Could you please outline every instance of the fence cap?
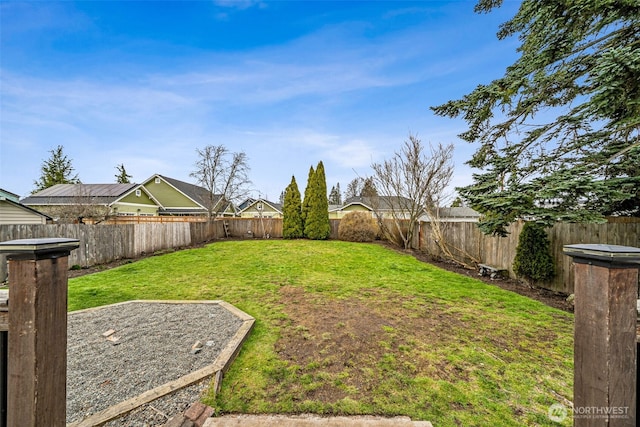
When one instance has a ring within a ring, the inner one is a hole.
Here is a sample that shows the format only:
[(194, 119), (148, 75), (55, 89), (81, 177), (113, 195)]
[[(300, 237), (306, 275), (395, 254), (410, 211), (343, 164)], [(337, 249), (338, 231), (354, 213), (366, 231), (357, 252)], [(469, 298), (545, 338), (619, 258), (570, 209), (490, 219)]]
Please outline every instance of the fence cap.
[(564, 245), (563, 250), (564, 254), (576, 258), (587, 260), (603, 261), (620, 264), (621, 263), (636, 263), (640, 264), (640, 248), (626, 246), (602, 244), (575, 244), (571, 245)]
[(68, 252), (79, 247), (79, 239), (59, 238), (35, 238), (33, 239), (20, 239), (2, 242), (0, 242), (0, 253), (5, 254), (22, 254), (31, 253), (36, 254), (40, 253), (63, 252)]

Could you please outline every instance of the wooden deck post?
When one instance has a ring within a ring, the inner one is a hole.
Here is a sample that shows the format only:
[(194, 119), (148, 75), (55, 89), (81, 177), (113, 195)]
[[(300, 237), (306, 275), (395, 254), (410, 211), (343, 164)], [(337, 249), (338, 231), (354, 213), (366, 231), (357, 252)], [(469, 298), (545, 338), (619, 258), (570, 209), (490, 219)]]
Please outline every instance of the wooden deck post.
[(9, 262), (8, 365), (7, 427), (33, 427), (40, 426), (63, 427), (66, 423), (66, 388), (67, 300), (68, 256), (72, 250), (78, 247), (80, 241), (73, 239), (48, 238), (15, 240), (0, 243), (0, 253), (5, 253)]
[(636, 334), (638, 283), (638, 271), (640, 260), (640, 248), (596, 244), (564, 245), (564, 253), (573, 258), (575, 272), (574, 383), (573, 418), (575, 427), (598, 426), (619, 427), (636, 425), (636, 389), (637, 361)]

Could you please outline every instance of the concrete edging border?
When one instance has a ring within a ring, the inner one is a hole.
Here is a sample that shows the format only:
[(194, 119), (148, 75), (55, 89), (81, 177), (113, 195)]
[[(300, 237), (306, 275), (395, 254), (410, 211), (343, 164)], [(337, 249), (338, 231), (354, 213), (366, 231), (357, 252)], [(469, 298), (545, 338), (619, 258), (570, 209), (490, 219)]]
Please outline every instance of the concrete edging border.
[(183, 376), (175, 380), (156, 387), (141, 394), (112, 406), (94, 414), (82, 420), (67, 424), (67, 427), (88, 427), (99, 426), (124, 415), (143, 405), (195, 383), (210, 376), (214, 376), (214, 391), (218, 393), (224, 375), (240, 351), (241, 347), (255, 323), (255, 319), (227, 302), (219, 300), (198, 301), (178, 300), (133, 300), (104, 306), (96, 307), (70, 312), (69, 314), (86, 312), (119, 305), (134, 303), (179, 304), (217, 304), (224, 308), (243, 321), (239, 329), (211, 365)]

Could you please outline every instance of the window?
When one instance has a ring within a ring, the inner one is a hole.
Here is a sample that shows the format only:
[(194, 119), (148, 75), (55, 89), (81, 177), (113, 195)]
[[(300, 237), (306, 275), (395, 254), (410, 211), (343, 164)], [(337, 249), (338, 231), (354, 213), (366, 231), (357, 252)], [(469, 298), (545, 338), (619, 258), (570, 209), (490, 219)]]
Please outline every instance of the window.
[(156, 184), (160, 184), (161, 180), (159, 177), (156, 177), (154, 181)]
[(138, 197), (142, 196), (141, 195), (141, 191), (142, 190), (138, 189), (135, 191), (135, 195)]

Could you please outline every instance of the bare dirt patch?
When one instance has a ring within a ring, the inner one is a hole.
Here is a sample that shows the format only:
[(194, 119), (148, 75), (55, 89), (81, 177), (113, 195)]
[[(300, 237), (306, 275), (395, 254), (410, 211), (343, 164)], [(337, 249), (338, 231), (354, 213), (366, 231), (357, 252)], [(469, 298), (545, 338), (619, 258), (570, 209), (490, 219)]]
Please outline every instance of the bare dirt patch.
[[(309, 389), (301, 391), (301, 398), (329, 402), (334, 402), (345, 397), (357, 399), (371, 394), (372, 388), (385, 378), (391, 377), (395, 374), (413, 376), (418, 374), (445, 380), (460, 380), (468, 376), (464, 369), (439, 361), (416, 358), (413, 352), (418, 344), (429, 343), (434, 346), (449, 345), (455, 338), (449, 333), (452, 329), (469, 327), (464, 321), (436, 306), (424, 304), (419, 310), (403, 308), (403, 303), (413, 302), (411, 297), (405, 297), (377, 289), (365, 290), (362, 296), (337, 300), (320, 299), (318, 295), (305, 293), (301, 287), (283, 286), (280, 290), (280, 298), (288, 323), (276, 345), (275, 349), (281, 359), (300, 367), (300, 374), (308, 376), (311, 384)], [(321, 373), (330, 377), (318, 378), (317, 388), (313, 385), (314, 375)]]

